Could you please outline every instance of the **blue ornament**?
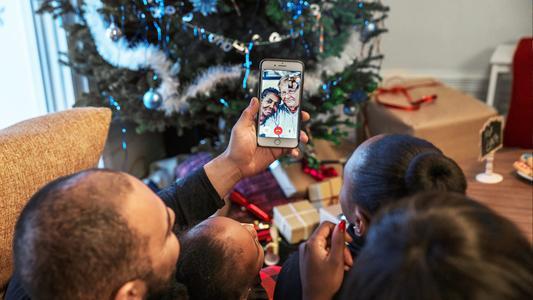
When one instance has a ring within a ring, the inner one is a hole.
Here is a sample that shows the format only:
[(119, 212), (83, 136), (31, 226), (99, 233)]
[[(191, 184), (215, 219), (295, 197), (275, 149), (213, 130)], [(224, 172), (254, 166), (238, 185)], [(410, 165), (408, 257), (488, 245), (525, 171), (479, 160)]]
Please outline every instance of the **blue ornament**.
[(193, 17), (193, 14), (191, 13), (189, 13), (187, 14), (182, 17), (182, 21), (188, 23), (188, 22), (192, 21)]
[(189, 0), (192, 4), (194, 8), (193, 11), (201, 13), (204, 17), (212, 13), (216, 13), (217, 11), (217, 0)]
[(343, 110), (344, 114), (348, 116), (352, 116), (356, 115), (357, 111), (357, 108), (355, 106), (351, 105), (344, 104)]
[(349, 97), (353, 104), (359, 104), (365, 102), (367, 99), (368, 101), (368, 95), (365, 91), (361, 90), (354, 91), (356, 92), (351, 93)]
[(170, 6), (166, 6), (165, 9), (165, 14), (168, 15), (174, 15), (176, 13), (176, 9), (172, 6), (168, 5)]
[(297, 19), (302, 15), (303, 11), (309, 7), (309, 2), (308, 2), (304, 0), (290, 0), (285, 4), (286, 10), (290, 12), (293, 16), (293, 20)]
[(143, 101), (144, 105), (147, 109), (156, 109), (160, 107), (162, 103), (162, 96), (156, 91), (152, 88), (146, 92), (143, 97)]

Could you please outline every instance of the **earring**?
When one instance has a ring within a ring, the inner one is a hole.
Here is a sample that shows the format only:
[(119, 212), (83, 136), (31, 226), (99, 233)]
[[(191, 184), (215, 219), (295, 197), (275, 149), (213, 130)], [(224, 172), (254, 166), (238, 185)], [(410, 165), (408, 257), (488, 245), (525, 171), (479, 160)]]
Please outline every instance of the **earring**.
[(361, 230), (359, 224), (355, 223), (357, 224), (353, 224), (354, 228), (354, 231), (356, 235), (360, 236), (362, 235)]

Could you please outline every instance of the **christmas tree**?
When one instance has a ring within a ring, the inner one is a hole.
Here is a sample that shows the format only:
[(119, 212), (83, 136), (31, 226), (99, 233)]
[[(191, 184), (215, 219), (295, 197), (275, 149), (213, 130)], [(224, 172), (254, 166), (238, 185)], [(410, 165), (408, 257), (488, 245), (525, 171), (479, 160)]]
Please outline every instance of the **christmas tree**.
[(75, 4), (70, 0), (44, 0), (39, 12), (51, 13), (55, 18), (61, 18), (68, 34), (69, 50), (64, 60), (77, 74), (88, 78), (90, 90), (76, 99), (76, 105), (108, 106), (116, 110), (115, 116), (136, 123), (138, 132), (160, 130), (175, 126), (180, 134), (185, 128), (201, 128), (206, 138), (215, 146), (224, 147), (232, 126), (252, 96), (257, 96), (257, 69), (262, 58), (301, 59), (306, 65), (303, 108), (312, 114), (312, 120), (306, 127), (314, 138), (322, 138), (338, 143), (347, 133), (341, 128), (354, 127), (353, 118), (342, 118), (339, 112), (353, 116), (367, 100), (379, 81), (379, 68), (383, 58), (379, 50), (379, 36), (386, 31), (383, 24), (388, 8), (379, 1), (341, 0), (334, 1), (272, 0), (79, 0)]

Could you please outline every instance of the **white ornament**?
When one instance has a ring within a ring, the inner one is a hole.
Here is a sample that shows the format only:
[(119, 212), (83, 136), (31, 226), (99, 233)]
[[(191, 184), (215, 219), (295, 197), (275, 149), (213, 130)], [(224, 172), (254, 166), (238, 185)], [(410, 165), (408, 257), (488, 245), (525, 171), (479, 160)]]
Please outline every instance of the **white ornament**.
[(278, 32), (273, 32), (269, 37), (269, 41), (272, 43), (281, 41), (281, 37)]
[(232, 44), (233, 48), (242, 53), (244, 53), (246, 48), (244, 44), (244, 43), (238, 41), (234, 41)]
[(317, 4), (311, 4), (310, 7), (312, 15), (316, 16), (320, 15), (320, 6)]

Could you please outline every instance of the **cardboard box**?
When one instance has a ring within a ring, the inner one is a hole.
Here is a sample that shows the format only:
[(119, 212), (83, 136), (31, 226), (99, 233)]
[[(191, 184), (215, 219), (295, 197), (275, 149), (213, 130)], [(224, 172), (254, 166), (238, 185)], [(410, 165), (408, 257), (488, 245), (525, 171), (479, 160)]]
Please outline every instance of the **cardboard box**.
[(320, 223), (327, 221), (331, 222), (335, 224), (339, 223), (341, 221), (340, 216), (342, 216), (342, 210), (340, 204), (336, 204), (331, 206), (325, 207), (319, 209), (319, 217)]
[(323, 181), (318, 183), (310, 184), (308, 190), (308, 196), (313, 205), (318, 208), (325, 207), (339, 203), (339, 197), (342, 185), (342, 177), (335, 177)]
[(319, 222), (319, 216), (317, 211), (308, 200), (299, 201), (283, 205), (274, 207), (273, 211), (274, 219), (274, 224), (289, 243), (296, 243), (308, 239), (312, 232)]
[[(374, 101), (369, 101), (367, 108), (368, 128), (371, 136), (386, 133), (394, 133), (409, 134), (429, 141), (442, 150), (444, 154), (457, 161), (463, 161), (478, 158), (480, 151), (480, 136), (479, 132), (486, 120), (498, 114), (493, 108), (478, 100), (464, 93), (441, 84), (437, 86), (421, 87), (409, 90), (413, 99), (418, 99), (424, 96), (436, 94), (438, 98), (432, 103), (423, 104), (418, 111), (409, 111), (388, 108)], [(393, 95), (387, 94), (379, 97), (384, 102), (399, 105), (407, 105), (405, 98), (400, 95)], [(413, 79), (403, 82), (402, 86), (408, 86), (431, 82), (433, 79)]]

